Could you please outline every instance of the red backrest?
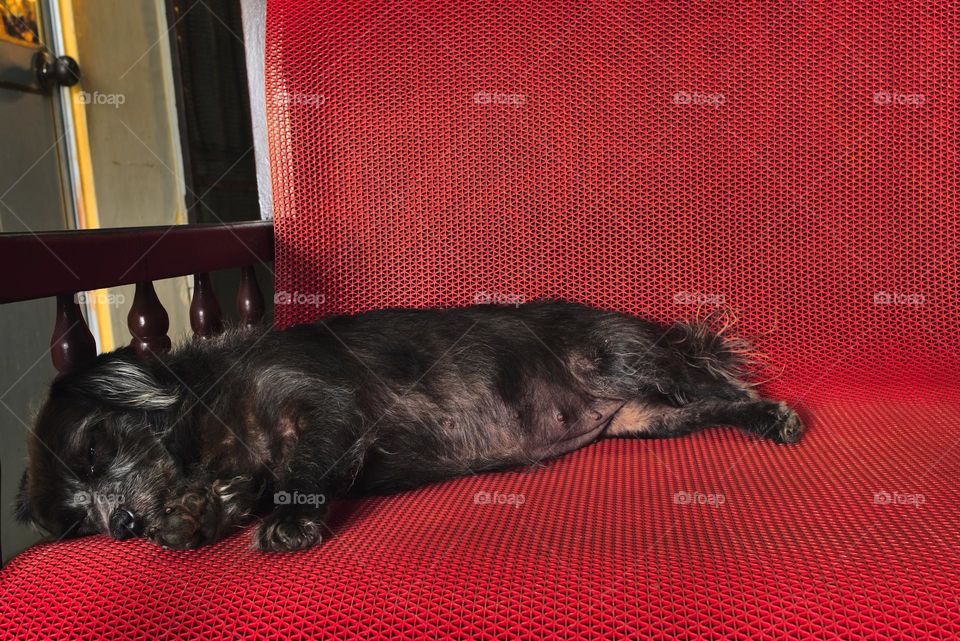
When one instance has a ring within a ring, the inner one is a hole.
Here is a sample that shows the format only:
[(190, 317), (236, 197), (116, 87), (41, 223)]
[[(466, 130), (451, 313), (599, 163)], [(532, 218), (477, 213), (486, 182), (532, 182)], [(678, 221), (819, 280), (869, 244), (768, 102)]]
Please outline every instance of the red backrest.
[(758, 337), (784, 390), (797, 396), (896, 385), (899, 392), (957, 378), (960, 319), (958, 256), (958, 20), (949, 3), (814, 2), (682, 3), (636, 2), (319, 2), (315, 0), (269, 0), (267, 32), (267, 87), (277, 238), (277, 318), (282, 325), (331, 314), (391, 306), (465, 305), (475, 301), (562, 297), (665, 319), (693, 316), (719, 304), (737, 311), (744, 332)]

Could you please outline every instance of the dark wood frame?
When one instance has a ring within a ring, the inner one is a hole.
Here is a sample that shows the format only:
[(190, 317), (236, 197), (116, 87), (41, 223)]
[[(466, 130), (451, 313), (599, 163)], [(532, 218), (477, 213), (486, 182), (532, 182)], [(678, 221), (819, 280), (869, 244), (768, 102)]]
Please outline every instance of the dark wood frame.
[(209, 272), (229, 268), (241, 268), (241, 283), (236, 302), (241, 324), (260, 323), (265, 311), (264, 301), (254, 274), (254, 266), (274, 260), (273, 222), (254, 222), (216, 225), (192, 225), (33, 233), (0, 234), (0, 268), (7, 277), (0, 282), (0, 304), (53, 296), (57, 297), (57, 309), (51, 345), (51, 357), (56, 368), (63, 373), (95, 357), (95, 342), (77, 303), (76, 293), (134, 283), (136, 290), (128, 321), (133, 346), (142, 357), (170, 348), (168, 316), (154, 292), (152, 281), (194, 274), (194, 290), (190, 313), (191, 324), (195, 337), (202, 340), (213, 336), (222, 329), (220, 306), (210, 284)]

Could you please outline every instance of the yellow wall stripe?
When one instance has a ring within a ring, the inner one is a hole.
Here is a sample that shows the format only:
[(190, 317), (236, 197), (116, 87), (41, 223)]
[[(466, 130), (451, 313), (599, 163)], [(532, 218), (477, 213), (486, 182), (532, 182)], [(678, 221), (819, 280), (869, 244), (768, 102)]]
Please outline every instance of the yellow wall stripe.
[[(76, 205), (81, 229), (95, 229), (100, 227), (86, 115), (86, 106), (78, 99), (81, 88), (79, 84), (70, 88), (70, 108), (74, 125), (74, 132), (80, 183), (79, 187), (80, 197)], [(96, 315), (100, 346), (103, 351), (111, 351), (115, 346), (107, 289), (91, 291), (92, 311)], [(78, 54), (73, 7), (73, 0), (58, 0), (65, 55), (69, 55), (82, 62)]]

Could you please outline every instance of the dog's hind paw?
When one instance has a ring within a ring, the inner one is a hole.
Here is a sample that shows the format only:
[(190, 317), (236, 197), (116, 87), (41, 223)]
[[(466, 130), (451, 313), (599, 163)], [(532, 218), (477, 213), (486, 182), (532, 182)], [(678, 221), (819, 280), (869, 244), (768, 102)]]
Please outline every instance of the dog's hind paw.
[(306, 549), (321, 542), (323, 525), (320, 516), (307, 516), (301, 513), (283, 510), (279, 510), (267, 516), (254, 532), (254, 547), (262, 551), (292, 551)]
[(772, 428), (768, 433), (771, 439), (779, 443), (790, 444), (798, 442), (803, 434), (804, 430), (804, 426), (798, 414), (784, 403), (778, 403), (774, 422)]

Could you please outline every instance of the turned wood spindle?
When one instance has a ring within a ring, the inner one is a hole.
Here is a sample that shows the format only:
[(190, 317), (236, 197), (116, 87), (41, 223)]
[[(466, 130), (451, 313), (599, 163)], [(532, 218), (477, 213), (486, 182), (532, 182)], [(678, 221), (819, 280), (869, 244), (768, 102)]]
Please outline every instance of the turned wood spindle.
[(207, 340), (222, 332), (223, 326), (221, 311), (219, 304), (212, 286), (209, 274), (205, 273), (194, 274), (194, 290), (190, 310), (190, 322), (196, 339)]
[(249, 327), (257, 324), (262, 320), (265, 311), (264, 300), (255, 275), (254, 267), (250, 265), (241, 268), (241, 278), (236, 303), (241, 325)]
[(131, 345), (139, 356), (146, 357), (156, 353), (169, 350), (171, 342), (167, 334), (169, 327), (169, 317), (156, 295), (152, 281), (137, 282), (133, 303), (128, 316), (128, 327), (132, 336)]
[(58, 295), (55, 325), (53, 334), (51, 338), (51, 355), (54, 366), (60, 373), (65, 373), (95, 358), (96, 354), (96, 346), (94, 338), (87, 325), (75, 299), (75, 294)]

